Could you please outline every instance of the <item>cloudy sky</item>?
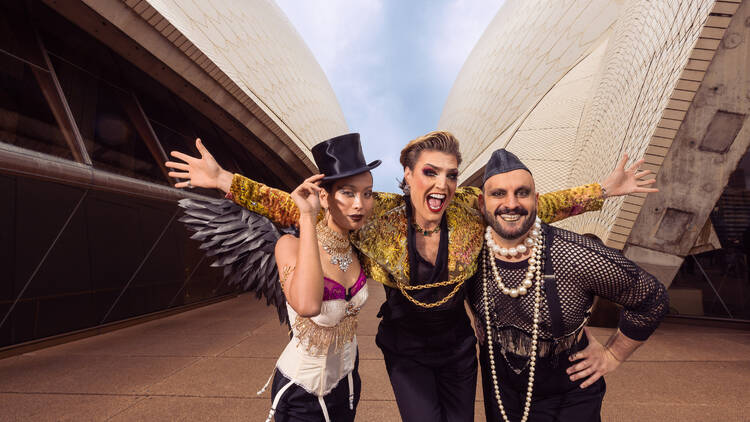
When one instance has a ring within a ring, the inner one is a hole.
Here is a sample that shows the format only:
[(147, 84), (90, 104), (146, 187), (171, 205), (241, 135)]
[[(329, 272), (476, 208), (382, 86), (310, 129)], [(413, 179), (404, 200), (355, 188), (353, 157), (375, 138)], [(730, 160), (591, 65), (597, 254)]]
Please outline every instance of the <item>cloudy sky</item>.
[(382, 159), (383, 163), (374, 173), (376, 190), (397, 192), (397, 180), (403, 173), (398, 160), (399, 151), (409, 140), (435, 129), (449, 91), (469, 53), (502, 4), (502, 0), (276, 0), (307, 44), (324, 70), (336, 94), (351, 131), (361, 132), (366, 160)]

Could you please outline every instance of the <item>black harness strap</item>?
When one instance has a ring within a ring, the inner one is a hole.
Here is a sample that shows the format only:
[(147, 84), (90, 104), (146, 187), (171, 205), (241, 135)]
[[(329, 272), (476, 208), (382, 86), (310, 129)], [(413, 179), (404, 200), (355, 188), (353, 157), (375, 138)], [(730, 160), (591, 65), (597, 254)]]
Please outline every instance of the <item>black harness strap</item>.
[(545, 248), (543, 254), (543, 259), (544, 289), (546, 296), (550, 317), (550, 330), (556, 342), (563, 336), (563, 328), (562, 311), (560, 299), (558, 293), (554, 268), (551, 256), (551, 249), (554, 238), (550, 226), (543, 225)]

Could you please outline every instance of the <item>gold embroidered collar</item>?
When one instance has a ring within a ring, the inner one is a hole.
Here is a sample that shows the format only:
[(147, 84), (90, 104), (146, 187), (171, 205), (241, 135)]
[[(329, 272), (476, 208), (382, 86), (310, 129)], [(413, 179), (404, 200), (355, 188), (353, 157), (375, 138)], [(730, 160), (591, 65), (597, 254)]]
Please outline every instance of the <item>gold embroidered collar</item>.
[[(407, 244), (407, 222), (405, 196), (390, 194), (386, 197), (378, 199), (377, 204), (383, 204), (377, 207), (366, 224), (351, 236), (352, 242), (365, 258), (363, 263), (369, 275), (374, 279), (391, 287), (395, 287), (395, 281), (406, 285), (410, 284)], [(446, 215), (448, 230), (448, 262), (449, 280), (455, 282), (464, 281), (476, 271), (477, 258), (482, 246), (484, 225), (480, 213), (476, 210), (454, 200), (447, 206)]]

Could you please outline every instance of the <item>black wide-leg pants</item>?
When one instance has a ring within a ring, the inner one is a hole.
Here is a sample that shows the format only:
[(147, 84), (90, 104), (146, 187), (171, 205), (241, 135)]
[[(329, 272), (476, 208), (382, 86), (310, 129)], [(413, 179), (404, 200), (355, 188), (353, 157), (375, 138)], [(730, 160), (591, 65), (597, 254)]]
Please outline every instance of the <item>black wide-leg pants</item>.
[[(398, 335), (403, 347), (398, 351), (388, 349), (378, 342), (383, 353), (387, 371), (392, 385), (401, 417), (404, 422), (473, 422), (477, 377), (476, 339), (469, 325), (468, 331), (459, 334), (459, 339), (454, 338), (456, 333), (445, 333), (459, 342), (455, 343), (442, 343), (439, 338), (433, 338), (436, 344), (430, 344), (428, 348), (409, 354), (407, 346), (420, 343), (418, 338), (410, 337), (405, 333), (386, 332), (386, 335)], [(382, 323), (377, 337), (381, 337), (383, 328)], [(446, 344), (454, 347), (445, 348)]]
[[(605, 380), (602, 378), (583, 390), (579, 386), (584, 380), (570, 381), (566, 369), (576, 363), (569, 361), (567, 352), (556, 357), (537, 358), (529, 421), (538, 422), (601, 422), (600, 412), (606, 389)], [(520, 420), (523, 414), (528, 384), (528, 366), (517, 375), (500, 352), (500, 345), (496, 344), (494, 348), (494, 357), (501, 400), (509, 420)], [(501, 421), (502, 417), (496, 401), (489, 360), (487, 345), (480, 346), (480, 357), (484, 402), (487, 422)], [(584, 335), (577, 348), (580, 351), (588, 345), (588, 340)], [(521, 358), (509, 354), (511, 361), (522, 362)]]

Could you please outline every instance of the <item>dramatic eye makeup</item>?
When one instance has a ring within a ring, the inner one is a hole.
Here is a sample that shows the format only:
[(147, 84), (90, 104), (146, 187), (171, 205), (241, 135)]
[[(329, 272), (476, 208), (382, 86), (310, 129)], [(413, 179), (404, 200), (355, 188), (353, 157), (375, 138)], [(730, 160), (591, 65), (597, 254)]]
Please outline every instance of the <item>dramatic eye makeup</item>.
[(436, 176), (437, 174), (437, 172), (433, 167), (429, 166), (425, 166), (422, 171), (424, 175), (429, 176)]
[[(429, 177), (437, 176), (442, 169), (438, 167), (433, 166), (427, 163), (422, 170), (423, 174)], [(453, 180), (457, 180), (458, 176), (458, 169), (450, 169), (447, 174), (447, 178)]]

